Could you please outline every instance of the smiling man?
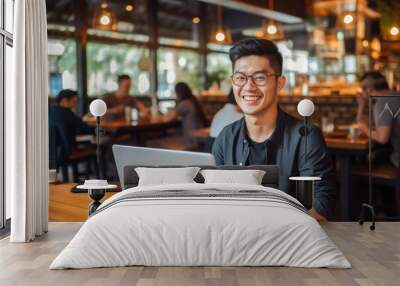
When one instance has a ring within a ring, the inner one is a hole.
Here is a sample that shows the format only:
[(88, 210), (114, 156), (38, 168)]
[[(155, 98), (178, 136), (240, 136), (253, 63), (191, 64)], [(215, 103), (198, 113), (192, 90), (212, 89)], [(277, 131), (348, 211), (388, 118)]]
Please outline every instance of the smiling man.
[(313, 205), (310, 214), (318, 220), (323, 220), (329, 218), (333, 211), (335, 196), (334, 174), (331, 159), (327, 151), (326, 145), (319, 129), (310, 124), (308, 132), (307, 145), (308, 152), (305, 161), (304, 146), (304, 138), (300, 134), (299, 130), (302, 126), (301, 122), (281, 110), (278, 106), (278, 91), (285, 86), (285, 78), (282, 74), (282, 56), (273, 42), (259, 39), (245, 39), (235, 44), (230, 50), (230, 58), (232, 62), (233, 72), (231, 79), (236, 101), (244, 114), (244, 118), (225, 127), (215, 141), (212, 152), (218, 165), (254, 165), (277, 164), (280, 168), (279, 188), (294, 196), (294, 190), (289, 182), (289, 176), (321, 176), (321, 181), (316, 182)]

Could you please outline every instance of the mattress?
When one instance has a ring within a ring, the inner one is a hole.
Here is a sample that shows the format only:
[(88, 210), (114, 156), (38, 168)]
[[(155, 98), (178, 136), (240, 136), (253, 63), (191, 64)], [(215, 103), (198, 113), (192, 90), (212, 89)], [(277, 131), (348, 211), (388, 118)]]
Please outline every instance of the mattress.
[(328, 236), (315, 219), (311, 217), (298, 201), (285, 193), (276, 189), (261, 186), (232, 184), (194, 184), (186, 184), (143, 186), (124, 190), (105, 201), (99, 208), (83, 225), (75, 236), (50, 265), (50, 269), (114, 267), (139, 265), (150, 266), (276, 266), (350, 268), (350, 264), (343, 254)]

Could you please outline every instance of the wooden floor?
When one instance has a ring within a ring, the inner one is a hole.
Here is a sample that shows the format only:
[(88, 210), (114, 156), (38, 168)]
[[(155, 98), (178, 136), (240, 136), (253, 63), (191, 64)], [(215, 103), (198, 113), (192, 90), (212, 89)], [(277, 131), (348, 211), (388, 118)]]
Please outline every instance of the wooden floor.
[(0, 285), (5, 286), (30, 285), (66, 285), (70, 286), (93, 285), (130, 285), (143, 286), (164, 285), (168, 286), (191, 285), (224, 285), (228, 286), (241, 285), (249, 286), (274, 285), (380, 285), (388, 286), (393, 285), (400, 285), (400, 223), (394, 222), (386, 222), (378, 223), (376, 231), (372, 232), (368, 229), (368, 225), (361, 226), (353, 222), (339, 223), (335, 222), (324, 224), (324, 228), (351, 262), (354, 268), (348, 270), (334, 269), (311, 269), (280, 267), (132, 267), (77, 270), (48, 270), (49, 265), (58, 253), (63, 249), (80, 227), (81, 223), (53, 223), (49, 224), (49, 233), (33, 242), (26, 244), (10, 244), (7, 238), (0, 241)]
[[(65, 183), (61, 184), (49, 184), (49, 221), (62, 222), (84, 222), (88, 217), (88, 206), (92, 201), (89, 197), (87, 193), (74, 193), (70, 192), (71, 188), (72, 188), (77, 184), (73, 183)], [(109, 197), (115, 194), (115, 192), (107, 192), (104, 197), (101, 201), (103, 201)]]

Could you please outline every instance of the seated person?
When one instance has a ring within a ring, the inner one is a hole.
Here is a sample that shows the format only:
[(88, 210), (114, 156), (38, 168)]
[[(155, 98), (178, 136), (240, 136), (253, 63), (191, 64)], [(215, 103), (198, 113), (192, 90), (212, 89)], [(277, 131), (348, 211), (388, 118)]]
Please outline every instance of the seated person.
[(204, 112), (200, 103), (193, 94), (189, 86), (186, 83), (180, 82), (175, 85), (176, 101), (176, 105), (175, 109), (168, 113), (169, 119), (180, 118), (182, 122), (183, 133), (186, 143), (195, 143), (191, 136), (191, 132), (196, 129), (202, 128), (207, 126), (207, 120)]
[(57, 160), (66, 159), (71, 150), (76, 146), (76, 138), (75, 140), (77, 134), (94, 134), (94, 128), (90, 127), (85, 123), (74, 113), (76, 109), (77, 103), (77, 97), (78, 95), (76, 91), (66, 89), (59, 92), (57, 96), (57, 104), (51, 105), (49, 107), (49, 127), (57, 129), (58, 133), (60, 137), (61, 150)]
[(118, 78), (118, 90), (112, 93), (106, 94), (102, 98), (107, 105), (107, 110), (106, 117), (116, 119), (123, 119), (125, 116), (125, 107), (130, 107), (135, 108), (139, 111), (140, 115), (144, 116), (149, 115), (150, 109), (145, 106), (139, 101), (129, 94), (132, 83), (131, 79), (129, 75), (119, 75)]
[(242, 118), (243, 114), (237, 104), (232, 89), (231, 89), (228, 96), (228, 101), (223, 108), (218, 111), (213, 118), (210, 129), (210, 137), (216, 138), (223, 128), (228, 125)]
[(233, 69), (232, 81), (235, 98), (244, 114), (244, 118), (226, 126), (215, 140), (212, 151), (218, 165), (254, 165), (275, 164), (279, 165), (280, 171), (279, 189), (292, 195), (296, 192), (290, 188), (289, 181), (289, 176), (319, 176), (322, 180), (315, 182), (313, 206), (309, 212), (315, 219), (324, 220), (332, 215), (335, 201), (335, 177), (332, 162), (323, 137), (319, 129), (310, 123), (308, 130), (307, 160), (305, 160), (304, 147), (305, 138), (299, 133), (303, 123), (281, 110), (278, 106), (278, 91), (285, 86), (285, 78), (282, 74), (282, 56), (273, 42), (260, 39), (245, 39), (234, 44), (229, 53)]
[(390, 142), (393, 148), (393, 149), (389, 155), (391, 159), (385, 158), (395, 166), (399, 167), (400, 159), (400, 96), (396, 93), (390, 90), (387, 82), (384, 76), (379, 71), (371, 71), (364, 74), (361, 79), (362, 92), (357, 96), (358, 104), (357, 122), (361, 131), (366, 135), (369, 136), (369, 119), (368, 114), (369, 96), (389, 96), (391, 97), (377, 98), (373, 98), (373, 105), (372, 116), (374, 128), (371, 133), (371, 138), (375, 141), (381, 144), (386, 144)]

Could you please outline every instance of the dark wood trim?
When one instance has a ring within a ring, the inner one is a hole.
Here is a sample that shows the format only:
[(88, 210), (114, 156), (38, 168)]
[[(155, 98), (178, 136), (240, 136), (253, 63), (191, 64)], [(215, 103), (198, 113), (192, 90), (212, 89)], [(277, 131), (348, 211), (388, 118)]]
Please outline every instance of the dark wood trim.
[(158, 86), (158, 63), (157, 59), (158, 39), (158, 10), (158, 0), (148, 0), (146, 4), (147, 15), (148, 21), (149, 33), (150, 39), (149, 37), (150, 51), (150, 58), (152, 65), (152, 71), (150, 75), (151, 89), (151, 98), (157, 98)]
[(74, 0), (75, 20), (76, 33), (77, 55), (77, 71), (78, 93), (78, 114), (82, 115), (87, 113), (88, 109), (87, 78), (87, 46), (88, 40), (87, 33), (88, 25), (87, 21), (88, 17), (88, 9), (86, 0)]
[[(227, 52), (208, 49), (207, 45), (203, 48), (197, 48), (185, 46), (179, 46), (164, 44), (145, 42), (136, 41), (132, 40), (124, 39), (117, 39), (109, 37), (92, 35), (87, 35), (88, 42), (92, 42), (108, 44), (125, 44), (138, 46), (148, 48), (150, 49), (153, 48), (157, 49), (162, 48), (167, 48), (185, 50), (189, 50), (200, 53), (211, 53), (209, 52), (216, 53), (227, 54)], [(49, 30), (48, 33), (48, 37), (51, 38), (66, 39), (66, 38), (78, 40), (79, 39), (74, 32), (61, 31)]]
[(204, 3), (199, 3), (199, 11), (200, 19), (202, 24), (198, 26), (199, 51), (200, 55), (200, 78), (201, 86), (203, 89), (207, 89), (207, 56), (208, 52), (207, 48), (208, 38), (209, 27), (209, 23), (207, 15), (207, 5)]

